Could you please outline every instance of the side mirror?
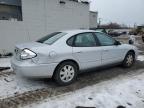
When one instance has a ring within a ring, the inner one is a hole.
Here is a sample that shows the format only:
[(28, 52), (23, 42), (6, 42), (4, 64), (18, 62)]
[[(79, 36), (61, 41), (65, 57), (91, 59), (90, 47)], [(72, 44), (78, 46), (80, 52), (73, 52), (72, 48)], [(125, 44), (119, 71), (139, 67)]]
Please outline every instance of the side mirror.
[(135, 43), (131, 40), (129, 40), (129, 44), (131, 44), (131, 45)]
[(118, 41), (115, 41), (114, 45), (120, 45), (122, 44)]

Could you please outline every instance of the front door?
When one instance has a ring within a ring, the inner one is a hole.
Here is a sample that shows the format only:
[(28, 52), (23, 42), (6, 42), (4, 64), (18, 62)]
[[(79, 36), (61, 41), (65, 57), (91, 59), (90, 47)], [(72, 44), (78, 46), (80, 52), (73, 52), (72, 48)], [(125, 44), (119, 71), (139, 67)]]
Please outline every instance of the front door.
[(97, 38), (98, 39), (100, 43), (100, 47), (102, 48), (102, 65), (108, 64), (115, 63), (122, 61), (123, 57), (124, 50), (122, 49), (121, 45), (115, 45), (116, 40), (110, 37), (106, 34), (102, 33), (95, 33)]

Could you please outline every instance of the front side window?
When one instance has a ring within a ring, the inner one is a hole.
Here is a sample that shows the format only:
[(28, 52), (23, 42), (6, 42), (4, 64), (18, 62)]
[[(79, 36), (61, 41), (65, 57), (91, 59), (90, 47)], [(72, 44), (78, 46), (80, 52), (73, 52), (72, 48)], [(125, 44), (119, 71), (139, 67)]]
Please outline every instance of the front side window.
[(74, 45), (76, 46), (74, 47), (91, 47), (96, 46), (96, 42), (94, 37), (92, 33), (84, 33), (82, 34), (78, 34), (75, 39)]
[(50, 34), (38, 40), (37, 41), (37, 42), (42, 43), (44, 43), (50, 45), (52, 44), (62, 37), (68, 33), (59, 32), (55, 32), (55, 33)]
[(110, 46), (115, 44), (115, 40), (112, 38), (103, 33), (95, 33), (102, 47), (103, 46)]

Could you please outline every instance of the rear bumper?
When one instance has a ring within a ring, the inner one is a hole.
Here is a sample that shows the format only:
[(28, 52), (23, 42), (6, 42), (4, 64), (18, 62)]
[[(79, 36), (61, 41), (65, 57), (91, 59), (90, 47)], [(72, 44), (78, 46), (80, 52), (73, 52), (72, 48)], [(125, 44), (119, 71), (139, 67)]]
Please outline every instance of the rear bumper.
[(12, 58), (11, 61), (11, 65), (15, 73), (26, 77), (37, 78), (51, 78), (53, 75), (55, 68), (57, 65), (57, 63), (45, 64), (37, 64), (35, 63), (31, 60), (19, 61), (14, 58)]

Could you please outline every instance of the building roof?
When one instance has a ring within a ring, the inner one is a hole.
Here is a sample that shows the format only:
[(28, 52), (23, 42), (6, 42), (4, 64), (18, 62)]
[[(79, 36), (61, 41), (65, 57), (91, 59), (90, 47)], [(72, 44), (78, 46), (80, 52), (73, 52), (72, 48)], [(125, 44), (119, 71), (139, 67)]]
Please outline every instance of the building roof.
[[(17, 6), (21, 6), (21, 0), (0, 0), (0, 4), (11, 5)], [(81, 3), (88, 4), (90, 3), (84, 0), (81, 0)], [(68, 0), (70, 1), (79, 2), (78, 0)], [(64, 1), (62, 0), (61, 0), (59, 1)]]
[[(90, 2), (87, 0), (69, 0), (67, 1), (71, 1), (79, 3), (88, 4), (88, 6)], [(59, 0), (62, 1), (64, 0)]]
[(21, 6), (21, 0), (0, 0), (0, 4), (10, 5)]

